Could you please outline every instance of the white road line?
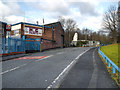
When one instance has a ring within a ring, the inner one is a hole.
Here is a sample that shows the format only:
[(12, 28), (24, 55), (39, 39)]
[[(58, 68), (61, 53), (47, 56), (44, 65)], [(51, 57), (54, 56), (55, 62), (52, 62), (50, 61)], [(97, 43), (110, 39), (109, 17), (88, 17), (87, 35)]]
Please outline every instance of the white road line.
[(13, 71), (22, 67), (28, 64), (26, 63), (27, 64), (23, 64), (21, 65), (16, 67), (9, 70), (7, 70), (3, 72), (0, 73), (1, 75), (7, 73), (11, 71)]
[(48, 58), (53, 56), (55, 55), (50, 55), (46, 57), (41, 59), (36, 60), (36, 61), (40, 61)]
[(97, 84), (97, 73), (98, 71), (96, 62), (95, 57), (95, 52), (96, 48), (93, 53), (93, 58), (94, 70), (92, 76), (92, 77), (89, 83), (88, 88), (96, 88)]
[(65, 52), (58, 52), (60, 53), (56, 53), (59, 54), (63, 54)]
[(61, 81), (64, 77), (72, 67), (77, 61), (79, 57), (80, 59), (80, 55), (81, 56), (89, 50), (92, 48), (89, 48), (89, 49), (78, 55), (66, 68), (56, 77), (54, 81), (52, 81), (52, 83), (45, 89), (48, 90), (51, 88), (57, 88), (57, 87), (60, 82), (60, 77), (61, 79)]

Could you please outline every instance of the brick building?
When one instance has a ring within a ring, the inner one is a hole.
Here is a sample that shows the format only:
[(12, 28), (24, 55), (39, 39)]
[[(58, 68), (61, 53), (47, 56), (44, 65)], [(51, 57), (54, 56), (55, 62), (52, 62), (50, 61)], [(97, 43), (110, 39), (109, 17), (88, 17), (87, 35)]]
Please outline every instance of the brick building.
[(60, 22), (58, 22), (47, 24), (43, 26), (44, 25), (39, 25), (35, 24), (27, 23), (20, 22), (20, 23), (13, 24), (11, 28), (11, 37), (16, 38), (22, 38), (24, 35), (26, 39), (31, 38), (35, 39), (39, 38), (37, 39), (41, 38), (41, 49), (44, 50), (52, 48), (63, 47), (64, 41), (64, 31), (62, 27)]
[(3, 22), (0, 21), (0, 37), (4, 37), (5, 39), (7, 31), (6, 28), (7, 23)]

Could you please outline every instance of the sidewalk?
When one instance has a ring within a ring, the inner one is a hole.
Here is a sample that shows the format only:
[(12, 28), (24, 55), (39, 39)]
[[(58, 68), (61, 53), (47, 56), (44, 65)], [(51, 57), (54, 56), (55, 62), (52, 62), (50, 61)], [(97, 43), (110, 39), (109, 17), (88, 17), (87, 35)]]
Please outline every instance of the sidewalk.
[(97, 53), (97, 50), (93, 49), (90, 50), (90, 51), (83, 55), (71, 70), (61, 83), (61, 84), (57, 86), (61, 89), (62, 88), (117, 88), (117, 86), (115, 82), (115, 80), (114, 82), (107, 71), (106, 67), (103, 63), (101, 59)]
[(2, 57), (2, 61), (6, 61), (7, 60), (16, 58), (26, 56), (29, 54), (17, 54), (15, 55), (4, 56), (0, 56), (1, 59)]

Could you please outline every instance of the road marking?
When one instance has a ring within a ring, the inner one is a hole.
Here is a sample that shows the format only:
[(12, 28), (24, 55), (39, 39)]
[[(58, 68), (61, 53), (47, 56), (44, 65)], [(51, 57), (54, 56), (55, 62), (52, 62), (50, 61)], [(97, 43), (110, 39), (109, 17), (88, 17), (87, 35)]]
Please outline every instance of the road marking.
[(46, 57), (48, 56), (32, 56), (28, 57), (21, 57), (13, 60), (22, 60), (29, 59), (27, 60), (32, 59), (41, 59)]
[[(0, 73), (0, 75), (7, 73), (11, 71), (13, 71), (22, 67), (28, 64), (29, 63), (24, 63), (26, 64), (23, 64), (14, 68), (10, 69), (11, 70), (7, 70), (5, 71)], [(39, 61), (53, 56), (54, 55), (51, 55), (47, 56), (44, 58), (36, 60), (37, 61)]]
[(56, 53), (59, 54), (63, 54), (65, 52), (58, 52), (60, 53)]
[(48, 90), (51, 88), (57, 88), (57, 87), (60, 82), (60, 77), (61, 79), (61, 81), (64, 77), (72, 67), (74, 64), (75, 66), (76, 61), (77, 63), (78, 58), (79, 58), (85, 53), (89, 50), (92, 48), (90, 48), (88, 49), (82, 53), (77, 56), (64, 70), (53, 80), (55, 81), (51, 81), (53, 82), (45, 89)]
[(27, 64), (23, 64), (21, 65), (16, 67), (9, 70), (7, 70), (3, 72), (0, 73), (1, 75), (7, 73), (11, 71), (13, 71), (22, 67), (28, 64), (26, 63)]
[(48, 58), (53, 56), (55, 55), (50, 55), (46, 57), (41, 59), (36, 60), (36, 61), (40, 61)]
[(93, 53), (93, 58), (94, 70), (92, 76), (92, 77), (89, 83), (88, 88), (96, 88), (97, 86), (97, 73), (98, 71), (96, 62), (95, 57), (95, 52), (96, 48)]

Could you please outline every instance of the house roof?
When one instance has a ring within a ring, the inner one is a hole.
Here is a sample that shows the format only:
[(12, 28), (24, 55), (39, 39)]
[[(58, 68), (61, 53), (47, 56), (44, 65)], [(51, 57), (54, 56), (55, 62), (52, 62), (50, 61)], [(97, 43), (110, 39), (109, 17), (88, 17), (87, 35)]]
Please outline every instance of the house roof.
[(49, 26), (54, 27), (58, 25), (59, 23), (60, 25), (61, 26), (63, 31), (64, 31), (64, 30), (60, 22), (52, 22), (54, 23), (45, 24), (45, 26)]

